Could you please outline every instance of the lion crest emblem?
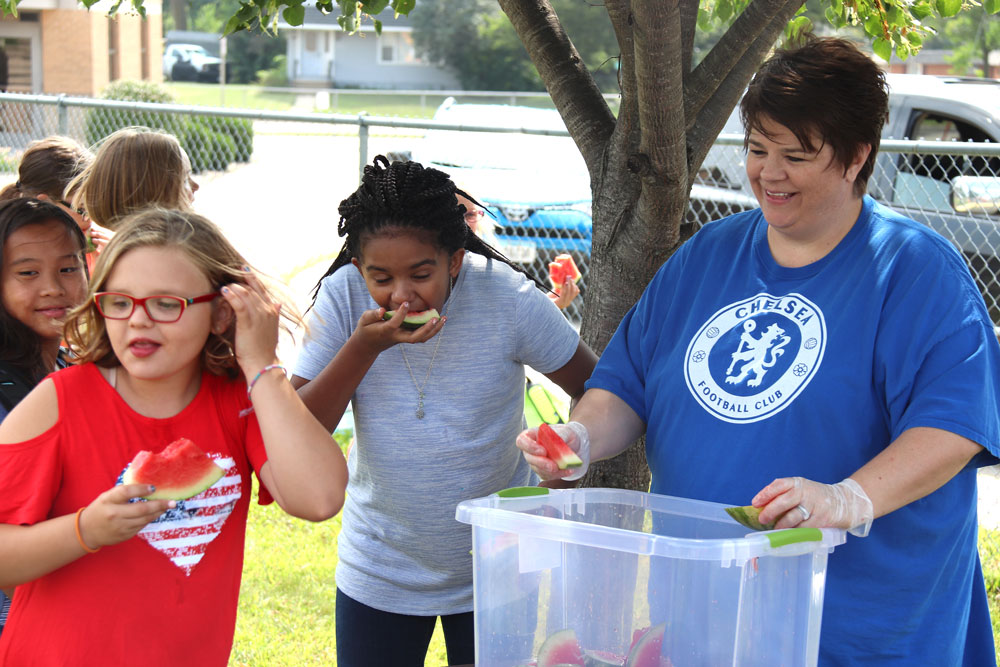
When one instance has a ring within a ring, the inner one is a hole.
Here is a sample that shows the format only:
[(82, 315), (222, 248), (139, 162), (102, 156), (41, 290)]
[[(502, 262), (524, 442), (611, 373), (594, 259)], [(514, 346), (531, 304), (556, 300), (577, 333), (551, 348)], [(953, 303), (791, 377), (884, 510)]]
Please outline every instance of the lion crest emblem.
[[(748, 320), (743, 323), (743, 329), (737, 350), (731, 354), (732, 360), (727, 370), (725, 382), (729, 384), (738, 384), (746, 380), (747, 387), (756, 387), (760, 385), (768, 369), (772, 368), (784, 352), (783, 348), (790, 342), (791, 338), (785, 334), (785, 330), (776, 324), (770, 324), (757, 339), (752, 335), (757, 326), (753, 320)], [(738, 374), (733, 375), (737, 365), (742, 362)], [(747, 379), (752, 372), (755, 377)]]

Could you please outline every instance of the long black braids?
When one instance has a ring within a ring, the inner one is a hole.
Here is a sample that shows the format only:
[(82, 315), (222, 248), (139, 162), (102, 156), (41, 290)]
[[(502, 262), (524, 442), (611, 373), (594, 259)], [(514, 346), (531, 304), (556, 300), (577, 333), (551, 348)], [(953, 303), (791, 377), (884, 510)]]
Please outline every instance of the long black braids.
[[(411, 228), (435, 233), (437, 245), (450, 255), (460, 248), (506, 264), (527, 275), (525, 271), (475, 234), (464, 220), (465, 207), (457, 202), (456, 195), (460, 195), (479, 205), (475, 199), (458, 188), (445, 172), (410, 161), (390, 162), (384, 155), (374, 157), (373, 164), (365, 166), (361, 186), (339, 205), (338, 234), (346, 239), (340, 253), (311, 291), (314, 304), (323, 279), (351, 262), (352, 258), (359, 257), (363, 240), (387, 228)], [(547, 292), (548, 287), (531, 278), (542, 289)]]

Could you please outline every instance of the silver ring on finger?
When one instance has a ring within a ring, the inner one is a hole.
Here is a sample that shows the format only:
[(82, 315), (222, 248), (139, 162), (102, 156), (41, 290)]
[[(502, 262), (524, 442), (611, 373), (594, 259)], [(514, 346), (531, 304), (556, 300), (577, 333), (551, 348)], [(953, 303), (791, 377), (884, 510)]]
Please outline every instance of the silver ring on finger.
[(807, 508), (800, 504), (796, 508), (802, 515), (802, 521), (804, 522), (809, 520), (811, 516), (811, 512)]

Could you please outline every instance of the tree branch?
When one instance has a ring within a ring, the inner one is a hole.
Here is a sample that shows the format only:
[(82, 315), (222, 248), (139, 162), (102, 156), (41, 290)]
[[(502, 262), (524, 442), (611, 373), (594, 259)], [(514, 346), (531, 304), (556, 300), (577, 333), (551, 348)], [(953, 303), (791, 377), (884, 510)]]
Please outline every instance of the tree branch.
[(753, 62), (755, 67), (762, 61), (763, 57), (776, 41), (784, 27), (801, 5), (803, 0), (752, 0), (743, 12), (721, 38), (688, 79), (685, 86), (685, 115), (689, 120), (690, 128), (718, 87), (741, 63)]
[[(680, 20), (677, 3), (658, 0), (633, 0), (632, 5), (636, 68), (636, 82), (641, 135), (638, 154), (630, 160), (629, 169), (642, 177), (642, 189), (637, 204), (636, 215), (645, 222), (681, 220), (685, 197), (677, 197), (679, 183), (687, 183), (686, 139), (685, 135), (683, 75), (679, 55), (681, 47)], [(679, 237), (679, 229), (668, 230), (667, 244), (673, 246)]]
[(697, 28), (697, 21), (699, 10), (699, 0), (680, 0), (679, 10), (680, 14), (681, 44), (681, 66), (686, 78), (691, 73), (695, 33)]
[(592, 174), (599, 164), (608, 140), (614, 129), (614, 116), (572, 42), (566, 34), (547, 0), (499, 0), (500, 7), (508, 17), (537, 70)]
[[(706, 80), (696, 80), (703, 72), (700, 66), (689, 85), (685, 85), (686, 97), (687, 127), (688, 160), (690, 165), (700, 165), (743, 93), (748, 83), (799, 7), (797, 0), (785, 0), (783, 5), (771, 4), (778, 12), (770, 17), (754, 39), (745, 43), (742, 54), (731, 63), (721, 81), (713, 86)], [(687, 96), (696, 94), (703, 98), (701, 107), (696, 112), (693, 108), (696, 102)], [(721, 40), (706, 58), (707, 61), (721, 44)], [(748, 8), (759, 6), (762, 0), (755, 0)], [(696, 170), (689, 171), (689, 186)], [(727, 36), (739, 27), (734, 23)]]

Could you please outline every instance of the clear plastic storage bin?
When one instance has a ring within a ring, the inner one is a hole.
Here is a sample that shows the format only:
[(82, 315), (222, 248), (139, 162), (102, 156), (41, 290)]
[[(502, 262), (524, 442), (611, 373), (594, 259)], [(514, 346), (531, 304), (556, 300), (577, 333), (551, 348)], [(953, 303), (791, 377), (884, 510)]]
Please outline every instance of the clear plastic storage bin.
[(476, 667), (582, 665), (586, 667), (650, 667), (803, 666), (816, 665), (828, 553), (846, 540), (844, 530), (803, 528), (753, 533), (730, 518), (721, 504), (615, 489), (550, 490), (526, 487), (459, 504), (456, 519), (473, 526)]

